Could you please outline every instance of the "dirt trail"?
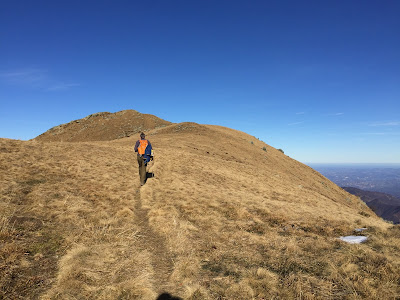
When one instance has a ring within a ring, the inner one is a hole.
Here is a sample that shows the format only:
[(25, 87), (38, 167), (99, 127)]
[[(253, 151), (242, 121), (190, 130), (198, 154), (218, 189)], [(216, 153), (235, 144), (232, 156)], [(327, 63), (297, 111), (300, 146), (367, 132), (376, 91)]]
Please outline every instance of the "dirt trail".
[(135, 213), (139, 228), (138, 236), (139, 238), (139, 243), (143, 248), (140, 250), (145, 250), (151, 253), (153, 270), (154, 270), (154, 288), (159, 293), (171, 291), (171, 286), (169, 282), (169, 278), (173, 270), (173, 262), (166, 245), (165, 239), (163, 238), (154, 231), (149, 224), (148, 213), (148, 209), (143, 208), (139, 188), (135, 194)]

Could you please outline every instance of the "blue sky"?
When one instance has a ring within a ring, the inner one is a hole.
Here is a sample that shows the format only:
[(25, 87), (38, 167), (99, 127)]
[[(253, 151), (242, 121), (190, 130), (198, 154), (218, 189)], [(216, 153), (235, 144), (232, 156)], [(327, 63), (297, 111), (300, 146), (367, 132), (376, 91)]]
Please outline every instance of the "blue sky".
[(173, 1), (0, 1), (0, 137), (28, 140), (56, 125), (84, 117), (95, 112), (133, 109), (174, 122), (192, 121), (197, 123), (222, 125), (247, 132), (274, 147), (283, 149), (288, 156), (305, 163), (400, 163), (400, 1), (233, 1)]

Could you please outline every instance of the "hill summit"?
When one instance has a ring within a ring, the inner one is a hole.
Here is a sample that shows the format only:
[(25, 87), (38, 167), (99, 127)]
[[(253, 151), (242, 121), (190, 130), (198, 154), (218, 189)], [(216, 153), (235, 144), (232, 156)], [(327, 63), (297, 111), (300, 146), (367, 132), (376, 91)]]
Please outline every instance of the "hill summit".
[(81, 119), (72, 121), (68, 123), (59, 125), (52, 128), (35, 138), (35, 140), (42, 141), (68, 141), (72, 142), (87, 141), (104, 141), (117, 139), (130, 136), (133, 134), (169, 125), (172, 123), (159, 118), (153, 115), (140, 113), (134, 110), (125, 110), (114, 113), (102, 112), (93, 114)]
[[(133, 126), (132, 116), (141, 117), (134, 111), (113, 114), (96, 114), (84, 121), (69, 123), (57, 129), (31, 141), (0, 140), (0, 298), (83, 299), (137, 299), (154, 300), (164, 292), (185, 299), (396, 299), (400, 293), (400, 228), (381, 220), (358, 197), (351, 195), (311, 168), (289, 157), (251, 135), (225, 127), (188, 122), (176, 124), (144, 122), (150, 118), (145, 116)], [(120, 138), (120, 128), (131, 128), (131, 132), (144, 130), (155, 151), (155, 158), (148, 168), (149, 178), (144, 186), (140, 186), (136, 156), (132, 149), (139, 135)], [(365, 243), (354, 245), (343, 242), (338, 237), (359, 234), (369, 237)]]

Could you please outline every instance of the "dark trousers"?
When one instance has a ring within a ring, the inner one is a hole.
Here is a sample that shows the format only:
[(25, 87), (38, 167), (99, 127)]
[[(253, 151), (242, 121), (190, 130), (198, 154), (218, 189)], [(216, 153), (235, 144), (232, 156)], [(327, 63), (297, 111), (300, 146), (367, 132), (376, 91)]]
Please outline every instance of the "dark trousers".
[(146, 181), (146, 166), (144, 158), (142, 157), (138, 154), (137, 157), (139, 168), (139, 173), (141, 185), (144, 185)]

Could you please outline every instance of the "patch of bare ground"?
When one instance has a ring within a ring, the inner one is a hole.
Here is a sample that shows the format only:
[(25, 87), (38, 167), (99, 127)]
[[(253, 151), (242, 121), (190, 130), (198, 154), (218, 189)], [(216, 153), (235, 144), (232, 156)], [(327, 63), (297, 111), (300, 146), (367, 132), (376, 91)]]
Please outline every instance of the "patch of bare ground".
[[(349, 194), (312, 169), (294, 160), (252, 136), (223, 127), (190, 123), (181, 123), (147, 131), (157, 156), (148, 171), (156, 174), (138, 191), (138, 172), (133, 147), (136, 137), (100, 142), (52, 143), (24, 142), (0, 139), (0, 259), (1, 297), (14, 299), (23, 295), (27, 298), (59, 299), (155, 299), (163, 291), (185, 299), (396, 299), (400, 293), (400, 228), (380, 219), (358, 198)], [(359, 245), (346, 244), (337, 237), (356, 233), (354, 228), (366, 227), (367, 242)], [(35, 281), (35, 268), (39, 268), (43, 281)], [(34, 283), (23, 286), (29, 280)]]

